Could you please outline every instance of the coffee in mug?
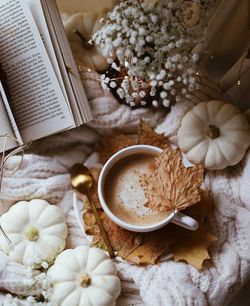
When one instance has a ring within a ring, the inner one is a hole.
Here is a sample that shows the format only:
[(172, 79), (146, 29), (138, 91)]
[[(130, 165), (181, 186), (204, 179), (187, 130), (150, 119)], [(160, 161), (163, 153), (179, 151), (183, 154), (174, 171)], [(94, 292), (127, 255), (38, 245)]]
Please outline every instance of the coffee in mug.
[(139, 182), (139, 174), (148, 174), (153, 169), (155, 155), (144, 153), (140, 153), (128, 156), (117, 162), (110, 170), (106, 178), (104, 186), (104, 198), (110, 210), (120, 219), (127, 223), (140, 226), (145, 226), (158, 223), (165, 219), (170, 214), (167, 212), (159, 212), (146, 207), (147, 200), (142, 187)]
[(137, 232), (149, 232), (160, 228), (171, 222), (190, 230), (196, 230), (199, 225), (197, 221), (186, 215), (177, 211), (165, 212), (154, 211), (146, 207), (147, 200), (142, 187), (139, 182), (139, 173), (146, 174), (150, 171), (154, 162), (154, 158), (162, 152), (160, 148), (148, 145), (135, 145), (123, 149), (112, 155), (102, 168), (98, 181), (98, 195), (102, 208), (109, 218), (115, 223), (125, 229)]

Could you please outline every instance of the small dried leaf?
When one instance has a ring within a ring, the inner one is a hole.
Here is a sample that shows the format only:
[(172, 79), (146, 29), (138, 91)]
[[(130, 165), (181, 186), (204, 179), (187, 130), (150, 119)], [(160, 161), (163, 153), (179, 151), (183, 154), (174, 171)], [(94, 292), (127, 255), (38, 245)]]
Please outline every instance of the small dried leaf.
[(181, 228), (176, 228), (175, 235), (176, 242), (173, 246), (173, 252), (175, 261), (184, 261), (190, 264), (201, 271), (203, 263), (206, 259), (210, 259), (208, 252), (208, 248), (211, 242), (218, 240), (216, 237), (207, 232), (205, 228), (201, 224), (198, 229), (199, 230), (193, 231), (188, 231)]
[(95, 217), (91, 210), (92, 209), (89, 209), (83, 213), (83, 219), (85, 226), (90, 227), (94, 226), (96, 224)]
[(143, 241), (143, 236), (140, 234), (131, 232), (124, 229), (120, 227), (113, 222), (108, 218), (104, 212), (100, 215), (105, 230), (109, 237), (112, 246), (114, 251), (117, 252), (117, 255), (123, 257), (121, 258), (125, 258), (137, 248)]
[(85, 233), (88, 235), (93, 235), (91, 236), (99, 235), (99, 229), (96, 223), (95, 217), (91, 209), (89, 209), (83, 213), (83, 217), (84, 227)]
[(101, 140), (101, 142), (97, 150), (99, 153), (100, 163), (105, 163), (113, 154), (126, 147), (137, 144), (135, 140), (121, 133), (120, 133), (105, 137)]
[(162, 149), (169, 147), (169, 142), (167, 138), (162, 134), (159, 134), (155, 132), (151, 126), (141, 121), (138, 130), (138, 144), (145, 144), (154, 146), (158, 147)]
[(211, 199), (209, 191), (201, 189), (200, 192), (201, 198), (200, 202), (199, 202), (192, 206), (187, 208), (184, 213), (191, 216), (201, 224), (204, 222), (206, 216), (213, 210), (214, 206), (214, 204)]
[[(102, 210), (98, 210), (99, 215), (105, 230), (108, 236), (113, 249), (117, 256), (124, 258), (135, 249), (139, 246), (138, 240), (135, 241), (133, 233), (125, 230), (121, 228), (111, 221), (105, 214)], [(83, 218), (85, 226), (85, 234), (93, 236), (92, 246), (100, 247), (102, 249), (107, 250), (102, 236), (101, 236), (99, 228), (96, 224), (95, 217), (91, 210), (89, 210), (84, 213)]]
[(127, 257), (126, 256), (126, 260), (132, 263), (134, 263), (138, 265), (143, 265), (156, 264), (159, 260), (162, 255), (166, 253), (170, 249), (169, 246), (174, 242), (173, 237), (174, 236), (168, 235), (168, 229), (169, 228), (166, 227), (150, 233), (145, 234), (145, 240), (143, 244), (141, 245)]
[[(83, 215), (84, 227), (85, 234), (88, 235), (92, 236), (92, 239), (91, 246), (100, 248), (106, 251), (107, 251), (107, 249), (104, 241), (100, 233), (99, 227), (96, 225), (95, 220), (94, 214), (91, 212), (90, 211), (88, 215), (85, 214)], [(89, 224), (88, 226), (86, 223), (87, 221)]]
[(140, 183), (144, 190), (145, 195), (148, 200), (147, 207), (160, 211), (167, 211), (182, 210), (200, 201), (201, 200), (200, 191), (200, 187), (204, 178), (204, 166), (196, 166), (188, 168), (185, 167), (182, 162), (181, 155), (178, 149), (173, 149), (169, 146), (157, 157), (155, 159), (156, 166), (154, 172), (147, 174), (140, 174), (139, 179)]
[[(117, 254), (123, 258), (127, 256), (132, 252), (143, 242), (143, 238), (141, 234), (133, 233), (121, 228), (110, 220), (102, 210), (98, 210), (99, 215), (102, 222), (105, 230), (108, 235), (110, 241), (113, 249)], [(94, 236), (92, 244), (97, 244), (102, 245), (102, 249), (104, 249), (105, 245), (103, 240), (100, 234), (99, 228), (97, 227), (94, 214), (89, 210), (84, 213), (83, 218), (85, 226), (85, 232), (86, 234)]]
[(94, 236), (99, 235), (100, 231), (97, 225), (93, 225), (95, 226), (87, 227), (86, 225), (85, 229), (85, 233), (88, 235)]

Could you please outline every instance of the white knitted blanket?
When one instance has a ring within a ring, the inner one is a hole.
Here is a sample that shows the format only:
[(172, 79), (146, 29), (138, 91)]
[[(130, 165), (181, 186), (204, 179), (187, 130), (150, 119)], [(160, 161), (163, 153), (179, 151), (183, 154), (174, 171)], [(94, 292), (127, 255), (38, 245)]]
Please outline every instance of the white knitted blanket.
[[(119, 275), (123, 281), (123, 290), (117, 305), (124, 306), (140, 305), (157, 306), (186, 306), (225, 305), (236, 291), (240, 288), (250, 275), (250, 162), (250, 156), (248, 153), (243, 162), (234, 168), (223, 171), (208, 172), (206, 176), (207, 183), (211, 188), (216, 208), (213, 214), (207, 218), (211, 230), (219, 239), (210, 250), (212, 259), (210, 265), (201, 272), (186, 263), (177, 263), (172, 260), (167, 261), (155, 266), (139, 267), (124, 263), (118, 263)], [(86, 242), (83, 234), (79, 228), (74, 216), (72, 205), (73, 195), (70, 185), (69, 167), (77, 162), (83, 162), (92, 151), (93, 145), (98, 141), (99, 133), (110, 133), (114, 128), (118, 128), (125, 133), (134, 133), (141, 118), (155, 127), (160, 132), (164, 132), (174, 144), (177, 130), (184, 113), (192, 106), (190, 102), (182, 102), (173, 107), (170, 113), (166, 115), (159, 111), (140, 109), (132, 111), (126, 106), (118, 104), (110, 94), (105, 93), (90, 80), (85, 80), (85, 85), (95, 120), (88, 125), (38, 141), (32, 145), (29, 153), (25, 154), (23, 163), (17, 172), (11, 174), (8, 170), (19, 162), (19, 157), (13, 157), (9, 162), (5, 173), (3, 193), (6, 210), (14, 203), (20, 200), (36, 198), (42, 198), (63, 208), (65, 213), (69, 228), (67, 247), (73, 247)], [(135, 282), (135, 286), (131, 286), (131, 280)], [(136, 294), (135, 287), (139, 290)]]

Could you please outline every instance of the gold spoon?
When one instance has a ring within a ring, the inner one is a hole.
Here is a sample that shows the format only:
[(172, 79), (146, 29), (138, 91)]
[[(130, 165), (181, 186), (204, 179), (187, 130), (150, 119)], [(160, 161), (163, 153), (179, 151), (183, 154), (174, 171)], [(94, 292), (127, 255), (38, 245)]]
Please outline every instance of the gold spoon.
[(102, 237), (106, 246), (110, 257), (113, 258), (114, 256), (113, 248), (112, 247), (109, 239), (104, 229), (103, 225), (99, 216), (93, 200), (92, 197), (90, 190), (94, 182), (93, 176), (92, 175), (88, 168), (82, 164), (78, 163), (73, 166), (71, 170), (71, 184), (74, 189), (78, 192), (81, 197), (81, 195), (85, 195), (87, 196), (92, 209), (93, 213), (95, 217), (96, 223), (100, 231)]

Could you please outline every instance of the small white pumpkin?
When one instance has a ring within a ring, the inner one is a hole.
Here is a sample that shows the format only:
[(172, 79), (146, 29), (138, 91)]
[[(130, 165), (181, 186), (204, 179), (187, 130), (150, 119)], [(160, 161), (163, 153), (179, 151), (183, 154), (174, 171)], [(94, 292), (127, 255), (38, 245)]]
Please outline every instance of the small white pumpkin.
[(91, 248), (87, 246), (80, 246), (74, 249), (69, 249), (62, 252), (56, 259), (54, 265), (48, 270), (48, 275), (53, 285), (52, 293), (49, 300), (61, 306), (113, 306), (116, 304), (116, 300), (120, 293), (121, 289), (120, 281), (117, 275), (115, 264), (103, 251), (97, 248)]
[[(63, 19), (64, 27), (72, 49), (75, 58), (78, 63), (92, 70), (99, 71), (103, 71), (107, 69), (109, 65), (106, 59), (101, 52), (98, 47), (88, 44), (89, 40), (95, 32), (101, 28), (102, 24), (100, 23), (100, 19), (103, 15), (93, 12), (88, 12), (84, 13), (77, 13), (73, 15), (69, 16), (67, 14), (63, 14)], [(77, 36), (75, 30), (79, 31)], [(85, 41), (85, 43), (82, 42)]]
[(0, 246), (3, 252), (9, 255), (10, 259), (24, 264), (25, 265), (36, 265), (43, 261), (51, 262), (59, 252), (63, 250), (65, 246), (67, 234), (67, 227), (64, 215), (62, 211), (59, 207), (49, 204), (47, 201), (39, 199), (34, 199), (28, 202), (26, 201), (21, 201), (12, 206), (9, 211), (2, 215), (0, 219), (0, 223), (3, 229), (11, 241), (12, 245), (8, 244), (2, 234), (0, 237)]
[(197, 105), (184, 116), (178, 132), (178, 144), (182, 152), (185, 153), (189, 161), (195, 164), (204, 164), (206, 168), (211, 170), (220, 169), (237, 164), (244, 156), (250, 143), (250, 131), (249, 124), (245, 116), (241, 113), (239, 109), (230, 104), (215, 100), (207, 102), (202, 102)]

